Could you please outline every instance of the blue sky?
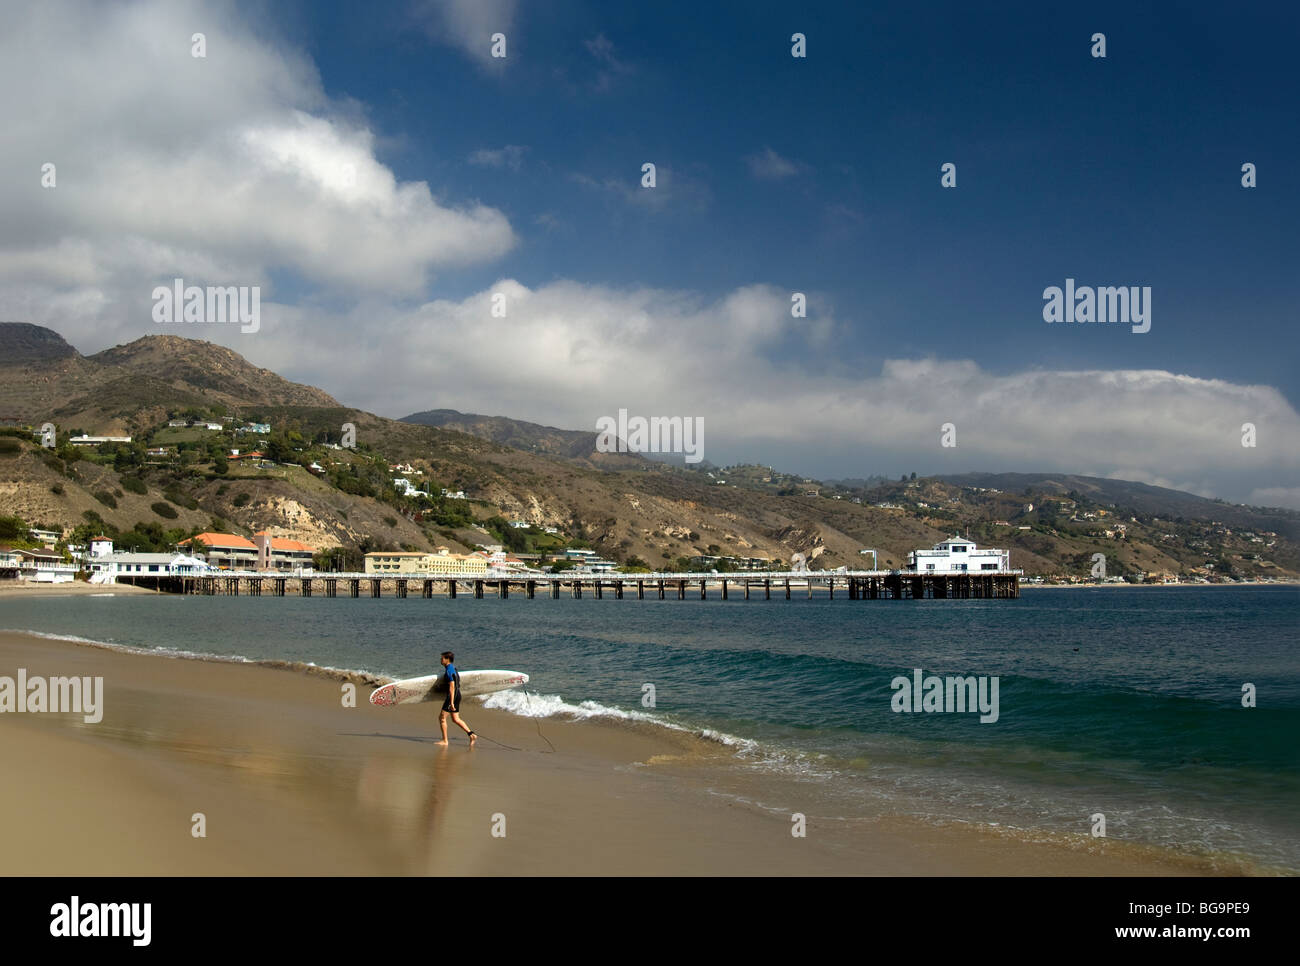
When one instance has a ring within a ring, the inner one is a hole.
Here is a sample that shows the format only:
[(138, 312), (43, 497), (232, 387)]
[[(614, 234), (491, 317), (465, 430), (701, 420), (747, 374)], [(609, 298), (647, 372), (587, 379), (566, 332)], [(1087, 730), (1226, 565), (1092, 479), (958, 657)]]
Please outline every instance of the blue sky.
[[(1267, 6), (1236, 18), (1214, 4), (1161, 12), (1134, 10), (1132, 4), (1012, 5), (981, 11), (971, 4), (662, 4), (651, 14), (637, 6), (563, 2), (517, 6), (504, 63), (489, 70), (453, 44), (433, 42), (412, 8), (299, 7), (282, 24), (318, 63), (327, 92), (364, 101), (373, 124), (396, 139), (383, 156), (401, 178), (436, 183), (453, 196), (478, 198), (507, 213), (523, 240), (507, 257), (481, 268), (439, 277), (430, 293), (461, 298), (506, 273), (531, 286), (559, 277), (715, 292), (763, 281), (821, 294), (854, 333), (837, 360), (847, 366), (896, 353), (960, 355), (998, 372), (1029, 365), (1154, 368), (1280, 387), (1294, 404), (1300, 389), (1294, 346), (1297, 200), (1295, 162), (1300, 153), (1294, 49), (1298, 17)], [(1041, 290), (1069, 276), (1081, 283), (1151, 285), (1155, 316), (1150, 334), (1046, 326), (1041, 319)], [(690, 192), (656, 207), (635, 204), (585, 180), (620, 183), (634, 193), (645, 159), (690, 180)], [(798, 169), (786, 177), (757, 179), (746, 160), (769, 150)], [(471, 164), (474, 151), (517, 145), (516, 168)], [(791, 58), (789, 36), (797, 30), (808, 36), (809, 58)], [(939, 164), (957, 163), (958, 188), (940, 189)], [(1257, 164), (1260, 187), (1242, 188), (1240, 165)], [(1107, 58), (1091, 58), (1091, 34), (1107, 35)]]
[[(1239, 501), (1300, 507), (1300, 385), (1294, 349), (1298, 131), (1294, 49), (1300, 17), (1291, 7), (1072, 5), (673, 3), (644, 5), (514, 0), (427, 0), (369, 5), (217, 0), (54, 0), (35, 6), (4, 2), (6, 30), (0, 37), (0, 201), (0, 318), (50, 325), (85, 353), (164, 331), (224, 343), (254, 362), (386, 417), (440, 406), (585, 429), (618, 412), (703, 418), (709, 462), (759, 461), (821, 477), (984, 470), (1077, 472), (1142, 480)], [(262, 321), (253, 333), (214, 323), (164, 328), (151, 319), (151, 291), (182, 276), (187, 284), (260, 286)], [(1080, 285), (1150, 287), (1152, 328), (1045, 323), (1042, 292), (1070, 278)], [(791, 292), (807, 293), (808, 318), (790, 318)], [(657, 164), (658, 187), (640, 188), (642, 163)], [(38, 183), (43, 164), (58, 163), (58, 187)], [(507, 57), (488, 56), (495, 31), (506, 34)], [(807, 58), (790, 57), (793, 33), (806, 35)], [(943, 163), (956, 164), (957, 187), (940, 187)], [(1244, 162), (1256, 165), (1258, 187), (1241, 187)], [(957, 425), (957, 447), (940, 446), (944, 423)], [(1106, 34), (1106, 58), (1090, 56), (1095, 32)], [(1242, 447), (1243, 424), (1257, 427), (1257, 446)], [(492, 296), (505, 298), (507, 318), (490, 314)]]

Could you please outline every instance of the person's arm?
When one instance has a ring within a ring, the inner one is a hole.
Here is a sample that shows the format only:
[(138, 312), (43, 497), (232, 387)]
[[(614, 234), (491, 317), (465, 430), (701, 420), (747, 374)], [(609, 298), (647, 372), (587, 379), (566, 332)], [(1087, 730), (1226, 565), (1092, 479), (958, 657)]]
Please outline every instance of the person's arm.
[(456, 681), (452, 678), (448, 678), (448, 698), (450, 705), (454, 708), (456, 705)]

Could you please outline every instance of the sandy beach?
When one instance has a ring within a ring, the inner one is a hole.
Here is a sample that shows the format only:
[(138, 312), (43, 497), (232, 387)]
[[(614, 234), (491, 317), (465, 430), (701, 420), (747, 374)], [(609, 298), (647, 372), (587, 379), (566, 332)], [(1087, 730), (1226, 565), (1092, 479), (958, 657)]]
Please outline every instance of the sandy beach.
[(127, 584), (92, 584), (81, 580), (59, 583), (41, 583), (30, 581), (0, 580), (0, 599), (74, 597), (89, 596), (156, 595), (158, 591)]
[[(103, 676), (103, 717), (93, 725), (76, 713), (5, 713), (0, 716), (0, 760), (10, 778), (0, 791), (1, 871), (9, 875), (294, 874), (744, 874), (961, 874), (1165, 875), (1204, 873), (1197, 862), (1111, 840), (1030, 841), (990, 829), (932, 826), (901, 818), (807, 814), (807, 837), (792, 837), (792, 814), (745, 801), (746, 768), (731, 761), (733, 750), (693, 735), (632, 723), (528, 719), (468, 702), (464, 717), (483, 736), (473, 750), (454, 727), (450, 746), (437, 746), (436, 705), (377, 708), (366, 701), (373, 684), (358, 679), (356, 708), (343, 706), (344, 681), (328, 672), (138, 654), (15, 633), (0, 634), (0, 676)], [(731, 769), (735, 795), (719, 794), (719, 776)], [(207, 835), (191, 834), (201, 812)]]

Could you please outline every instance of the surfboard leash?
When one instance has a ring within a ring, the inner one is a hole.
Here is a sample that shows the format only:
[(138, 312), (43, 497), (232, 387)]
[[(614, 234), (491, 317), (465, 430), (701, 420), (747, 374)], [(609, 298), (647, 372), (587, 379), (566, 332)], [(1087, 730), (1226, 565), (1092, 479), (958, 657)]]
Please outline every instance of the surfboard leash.
[[(503, 748), (519, 752), (524, 752), (528, 750), (506, 744), (481, 733), (475, 732), (476, 736), (492, 742)], [(551, 742), (542, 732), (540, 726), (540, 719), (535, 719), (535, 723), (539, 737), (548, 744), (550, 751), (537, 751), (534, 753), (556, 753), (556, 750)], [(526, 701), (531, 711), (531, 700), (526, 689), (522, 689), (526, 697)]]
[[(540, 717), (535, 719), (538, 735), (547, 743), (550, 748), (550, 753), (555, 753), (556, 749), (546, 736), (541, 733)], [(531, 699), (526, 689), (522, 688), (526, 698), (526, 703), (531, 711)]]

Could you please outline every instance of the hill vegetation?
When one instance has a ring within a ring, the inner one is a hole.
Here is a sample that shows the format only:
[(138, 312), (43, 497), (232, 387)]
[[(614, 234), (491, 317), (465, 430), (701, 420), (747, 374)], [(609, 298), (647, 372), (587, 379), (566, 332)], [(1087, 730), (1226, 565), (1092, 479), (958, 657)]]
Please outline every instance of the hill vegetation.
[[(1196, 574), (1212, 580), (1300, 574), (1300, 513), (1236, 506), (1142, 484), (1058, 474), (997, 474), (824, 482), (765, 466), (675, 466), (629, 454), (597, 454), (594, 433), (555, 429), (517, 420), (434, 410), (393, 421), (348, 407), (318, 389), (290, 382), (217, 345), (170, 336), (152, 336), (84, 357), (48, 328), (0, 323), (0, 493), (0, 515), (82, 537), (100, 529), (132, 546), (160, 547), (206, 529), (288, 536), (320, 548), (322, 566), (359, 567), (360, 554), (373, 549), (463, 550), (497, 543), (518, 553), (550, 553), (566, 547), (588, 547), (627, 566), (658, 570), (689, 569), (697, 557), (735, 561), (760, 557), (782, 565), (801, 552), (815, 569), (865, 566), (862, 548), (876, 549), (880, 567), (905, 566), (908, 552), (961, 532), (979, 544), (1011, 548), (1013, 565), (1032, 573), (1087, 578), (1094, 553), (1105, 553), (1111, 575)], [(76, 448), (67, 440), (78, 433), (133, 436), (132, 443)], [(57, 425), (57, 447), (45, 450), (30, 432), (47, 421)], [(355, 429), (355, 447), (345, 447), (344, 424)]]

